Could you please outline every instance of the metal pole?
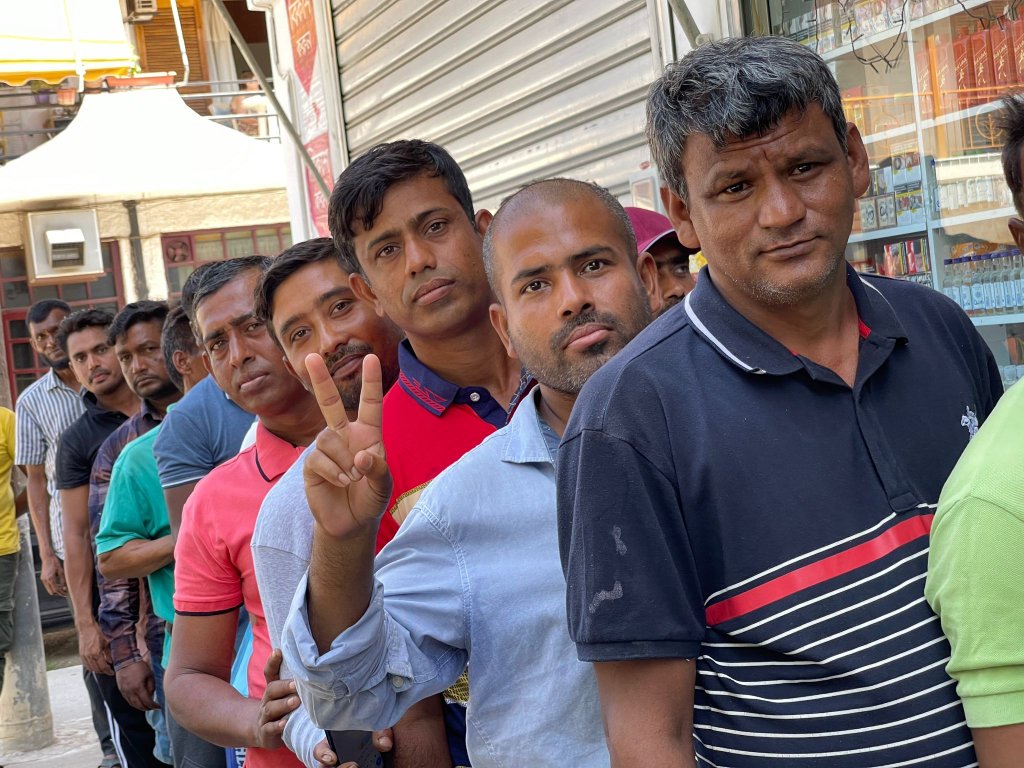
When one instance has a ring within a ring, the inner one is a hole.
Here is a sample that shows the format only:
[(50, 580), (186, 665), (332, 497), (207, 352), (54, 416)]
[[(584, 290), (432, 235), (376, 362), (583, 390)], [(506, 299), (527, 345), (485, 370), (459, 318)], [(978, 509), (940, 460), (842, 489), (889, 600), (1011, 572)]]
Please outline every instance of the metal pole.
[(278, 100), (251, 50), (239, 31), (222, 0), (210, 0), (211, 4), (217, 9), (228, 29), (232, 39), (241, 52), (244, 59), (263, 89), (265, 94), (270, 101), (288, 135), (292, 139), (301, 159), (312, 175), (325, 198), (330, 198), (330, 191), (320, 172), (304, 147), (300, 136)]
[(699, 28), (696, 23), (686, 4), (686, 0), (669, 0), (669, 4), (692, 48), (698, 47), (701, 34)]
[(188, 85), (190, 74), (190, 64), (185, 43), (178, 10), (177, 0), (171, 0), (171, 6), (172, 14), (177, 36), (180, 54), (184, 68), (183, 80), (181, 85)]
[(0, 754), (38, 750), (50, 745), (54, 740), (52, 716), (50, 708), (44, 651), (27, 514), (18, 519), (21, 553), (15, 587), (14, 631), (13, 645), (8, 655), (3, 691), (0, 697)]

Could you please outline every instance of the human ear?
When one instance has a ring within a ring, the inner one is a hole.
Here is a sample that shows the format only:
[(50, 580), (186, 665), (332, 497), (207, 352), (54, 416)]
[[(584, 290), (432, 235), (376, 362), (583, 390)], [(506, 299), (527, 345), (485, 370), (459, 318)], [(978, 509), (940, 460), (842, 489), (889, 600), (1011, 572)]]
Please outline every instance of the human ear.
[(678, 193), (663, 185), (660, 191), (663, 205), (681, 244), (690, 249), (696, 250), (701, 248), (698, 236), (693, 226), (688, 205)]

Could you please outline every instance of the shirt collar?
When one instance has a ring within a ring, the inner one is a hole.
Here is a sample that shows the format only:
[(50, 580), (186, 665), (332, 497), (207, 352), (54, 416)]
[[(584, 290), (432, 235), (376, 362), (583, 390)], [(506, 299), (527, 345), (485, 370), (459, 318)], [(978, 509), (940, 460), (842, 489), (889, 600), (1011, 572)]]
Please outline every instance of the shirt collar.
[(51, 367), (43, 377), (45, 389), (48, 391), (52, 391), (58, 389), (66, 389), (77, 394), (80, 390), (76, 390), (67, 386), (59, 377)]
[(400, 371), (398, 384), (410, 397), (431, 414), (441, 417), (452, 404), (464, 404), (470, 406), (480, 418), (490, 423), (496, 428), (503, 427), (507, 420), (507, 412), (491, 395), (485, 387), (461, 387), (445, 379), (434, 372), (417, 358), (408, 340), (404, 339), (400, 344), (398, 354)]
[[(792, 373), (803, 368), (803, 362), (783, 345), (741, 315), (721, 295), (704, 267), (697, 282), (697, 286), (684, 300), (684, 310), (695, 331), (724, 357), (738, 367), (750, 373), (781, 375)], [(847, 284), (854, 298), (858, 313), (863, 325), (870, 329), (870, 334), (906, 342), (906, 334), (892, 307), (879, 290), (846, 264)]]
[(546, 437), (543, 433), (537, 403), (540, 393), (539, 387), (534, 387), (520, 402), (508, 425), (504, 430), (506, 437), (505, 444), (502, 454), (502, 461), (521, 464), (542, 463), (554, 464)]
[(254, 457), (258, 471), (266, 482), (273, 483), (286, 472), (307, 447), (302, 446), (296, 446), (272, 433), (260, 422), (257, 427)]

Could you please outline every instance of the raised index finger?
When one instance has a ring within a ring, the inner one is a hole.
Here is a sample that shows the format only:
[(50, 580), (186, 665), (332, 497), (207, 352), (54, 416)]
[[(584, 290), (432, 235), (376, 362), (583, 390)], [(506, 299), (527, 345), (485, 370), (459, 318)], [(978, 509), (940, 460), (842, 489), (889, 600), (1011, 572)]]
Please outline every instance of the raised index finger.
[(323, 358), (318, 354), (312, 353), (307, 355), (304, 361), (310, 377), (312, 389), (328, 428), (335, 431), (346, 428), (348, 424), (348, 417), (334, 381)]
[(358, 413), (358, 419), (360, 423), (380, 429), (382, 425), (382, 412), (383, 388), (381, 364), (378, 357), (373, 354), (369, 354), (364, 357), (361, 374), (362, 380)]

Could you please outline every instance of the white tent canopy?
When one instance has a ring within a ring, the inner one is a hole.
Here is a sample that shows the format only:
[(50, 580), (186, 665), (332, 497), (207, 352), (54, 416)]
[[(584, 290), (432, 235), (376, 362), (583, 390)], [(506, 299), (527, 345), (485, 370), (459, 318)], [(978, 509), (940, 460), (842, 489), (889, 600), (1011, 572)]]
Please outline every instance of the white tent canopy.
[(45, 207), (79, 207), (108, 202), (240, 193), (283, 188), (286, 180), (282, 146), (252, 138), (203, 118), (188, 107), (174, 89), (154, 88), (86, 95), (76, 118), (56, 137), (0, 169), (0, 211), (33, 210)]

